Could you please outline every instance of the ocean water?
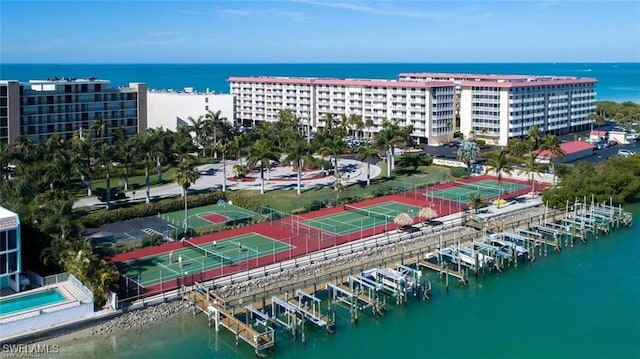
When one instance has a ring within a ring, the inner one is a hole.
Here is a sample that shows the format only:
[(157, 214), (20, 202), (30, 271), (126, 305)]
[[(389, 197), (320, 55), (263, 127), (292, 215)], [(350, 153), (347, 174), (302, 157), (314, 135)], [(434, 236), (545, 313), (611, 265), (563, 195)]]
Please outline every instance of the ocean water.
[[(608, 236), (583, 244), (579, 242), (561, 252), (539, 257), (532, 263), (520, 264), (518, 268), (509, 268), (502, 273), (490, 273), (472, 280), (467, 288), (454, 284), (446, 292), (443, 281), (429, 272), (433, 287), (433, 300), (426, 302), (411, 299), (405, 308), (388, 302), (388, 313), (378, 320), (363, 312), (357, 327), (350, 324), (347, 310), (339, 308), (337, 318), (337, 333), (329, 335), (308, 327), (306, 344), (291, 340), (287, 333), (278, 333), (276, 358), (498, 358), (640, 358), (640, 348), (637, 343), (640, 326), (640, 276), (637, 260), (640, 250), (640, 203), (626, 208), (634, 213), (635, 226), (617, 230)], [(223, 328), (217, 333), (209, 327), (205, 316), (187, 314), (182, 317), (155, 323), (145, 328), (104, 337), (94, 337), (60, 344), (61, 352), (50, 358), (137, 358), (172, 359), (185, 357), (186, 353), (192, 358), (254, 358), (253, 349), (242, 342), (235, 348), (233, 336)]]
[(587, 77), (598, 78), (597, 93), (597, 100), (626, 101), (640, 102), (640, 63), (470, 63), (436, 64), (401, 63), (383, 64), (372, 63), (366, 64), (7, 64), (1, 63), (0, 68), (0, 79), (25, 81), (35, 79), (45, 79), (49, 77), (96, 77), (109, 80), (116, 86), (126, 86), (131, 82), (146, 82), (150, 88), (180, 90), (186, 87), (192, 87), (199, 91), (229, 92), (228, 78), (232, 76), (292, 76), (396, 79), (400, 72), (428, 72), (506, 74), (552, 75)]

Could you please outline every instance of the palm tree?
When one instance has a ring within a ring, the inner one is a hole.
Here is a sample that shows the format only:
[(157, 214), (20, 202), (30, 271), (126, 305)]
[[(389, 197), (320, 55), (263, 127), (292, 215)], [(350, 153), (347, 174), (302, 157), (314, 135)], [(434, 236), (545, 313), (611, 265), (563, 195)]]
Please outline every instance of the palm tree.
[[(195, 137), (195, 141), (197, 148), (202, 147), (203, 152), (203, 156), (205, 156), (205, 150), (203, 138), (204, 138), (206, 134), (206, 130), (205, 126), (207, 125), (206, 121), (204, 120), (204, 116), (200, 116), (196, 119), (190, 116), (188, 118), (189, 125), (188, 123), (187, 130), (193, 132)], [(198, 157), (198, 152), (196, 148), (196, 154)]]
[(106, 121), (104, 119), (97, 117), (91, 126), (91, 131), (96, 135), (94, 136), (99, 137), (102, 142), (104, 141), (104, 137), (106, 134), (108, 129), (108, 125)]
[(9, 178), (8, 171), (8, 167), (11, 161), (12, 157), (12, 153), (11, 146), (6, 143), (1, 143), (0, 146), (0, 183)]
[(279, 159), (279, 156), (274, 147), (272, 143), (267, 139), (262, 138), (257, 141), (254, 146), (249, 149), (247, 159), (247, 166), (251, 168), (260, 163), (261, 192), (261, 194), (264, 194), (264, 170), (265, 166), (269, 167), (271, 159), (275, 161)]
[(124, 190), (127, 191), (129, 190), (129, 173), (130, 167), (134, 165), (137, 157), (135, 143), (135, 137), (129, 137), (125, 142), (116, 147), (117, 157), (121, 161), (123, 166), (124, 184)]
[(182, 195), (184, 198), (184, 226), (185, 234), (188, 229), (188, 203), (187, 199), (188, 195), (188, 189), (192, 184), (196, 182), (196, 178), (195, 163), (190, 156), (186, 156), (181, 159), (177, 167), (177, 171), (175, 173), (175, 180), (178, 185), (182, 188)]
[(476, 193), (471, 193), (468, 197), (468, 206), (474, 209), (474, 213), (477, 214), (479, 209), (483, 207), (485, 203), (483, 196), (478, 192), (474, 192)]
[[(223, 125), (227, 120), (224, 116), (223, 118), (220, 110), (214, 112), (210, 110), (206, 115), (207, 123), (206, 127), (208, 132), (213, 135), (213, 147), (214, 149), (218, 142), (217, 136)], [(217, 158), (217, 152), (214, 151), (214, 158)]]
[[(341, 154), (345, 152), (347, 147), (343, 140), (337, 136), (333, 136), (335, 137), (329, 139), (329, 140), (323, 147), (318, 150), (321, 153), (327, 153), (333, 156), (335, 162), (334, 167), (334, 175), (337, 179), (338, 175), (339, 164), (338, 162), (340, 158)], [(337, 186), (335, 188), (337, 191)]]
[(72, 146), (79, 158), (80, 166), (81, 180), (83, 185), (87, 184), (87, 196), (92, 196), (92, 178), (93, 170), (92, 157), (94, 146), (91, 140), (90, 131), (81, 128), (75, 132), (72, 138)]
[(111, 174), (113, 167), (113, 163), (116, 156), (116, 152), (113, 146), (102, 143), (98, 150), (96, 154), (99, 162), (105, 171), (106, 177), (106, 209), (109, 209), (111, 204)]
[(367, 168), (367, 186), (370, 186), (371, 182), (370, 175), (370, 160), (379, 157), (379, 150), (372, 146), (367, 144), (358, 148), (356, 155), (356, 159), (360, 161), (365, 162), (366, 160)]
[(145, 169), (146, 203), (150, 203), (150, 170), (154, 156), (156, 152), (156, 148), (158, 139), (153, 132), (148, 129), (134, 137), (135, 141), (134, 142), (137, 152), (141, 154), (144, 163)]
[(541, 137), (542, 139), (542, 134), (540, 130), (537, 126), (530, 126), (527, 132), (527, 137), (530, 142), (534, 150), (535, 150), (539, 148)]
[(216, 147), (216, 151), (219, 152), (222, 158), (222, 164), (223, 178), (222, 191), (226, 193), (226, 183), (227, 179), (226, 170), (226, 158), (230, 150), (231, 146), (231, 142), (227, 142), (225, 139), (225, 141), (221, 141)]
[(525, 157), (525, 159), (523, 162), (523, 167), (520, 173), (523, 173), (530, 177), (532, 185), (531, 193), (535, 192), (535, 176), (540, 174), (544, 169), (544, 165), (537, 161), (536, 155), (532, 152)]
[[(367, 118), (363, 123), (363, 129), (365, 128), (368, 130), (369, 136), (368, 136), (370, 140), (372, 137), (372, 132), (371, 128), (374, 126), (374, 122), (371, 118)], [(363, 136), (364, 138), (364, 134), (363, 132)]]
[(301, 181), (303, 164), (304, 162), (311, 163), (313, 160), (311, 153), (309, 144), (301, 138), (295, 138), (289, 145), (286, 157), (285, 156), (284, 162), (289, 164), (293, 164), (294, 167), (297, 167), (297, 194), (300, 195), (301, 193)]
[(394, 166), (394, 149), (396, 145), (400, 144), (405, 140), (401, 137), (400, 128), (395, 121), (385, 120), (383, 123), (383, 127), (378, 133), (375, 139), (375, 146), (386, 153), (387, 163), (387, 177), (391, 177), (391, 171)]
[(529, 141), (524, 141), (518, 138), (511, 138), (508, 142), (507, 147), (507, 151), (514, 157), (518, 159), (522, 158), (525, 155), (533, 150), (533, 143)]
[(556, 175), (555, 177), (554, 157), (556, 157), (564, 155), (564, 152), (560, 146), (560, 140), (554, 135), (549, 135), (544, 137), (540, 146), (540, 149), (549, 151), (550, 155), (550, 163), (552, 170), (554, 173), (554, 185), (555, 181)]
[(502, 173), (511, 174), (511, 168), (508, 162), (508, 154), (505, 149), (501, 149), (492, 153), (489, 157), (486, 164), (486, 172), (495, 171), (497, 175), (498, 179), (498, 196), (497, 207), (499, 208), (501, 200), (502, 186)]
[(460, 147), (457, 152), (457, 156), (458, 160), (462, 161), (467, 167), (468, 172), (471, 172), (471, 164), (475, 162), (480, 156), (480, 150), (476, 142), (468, 141), (464, 141)]
[(328, 133), (333, 134), (338, 124), (338, 121), (333, 113), (327, 113), (321, 121), (323, 122), (323, 131), (327, 132)]

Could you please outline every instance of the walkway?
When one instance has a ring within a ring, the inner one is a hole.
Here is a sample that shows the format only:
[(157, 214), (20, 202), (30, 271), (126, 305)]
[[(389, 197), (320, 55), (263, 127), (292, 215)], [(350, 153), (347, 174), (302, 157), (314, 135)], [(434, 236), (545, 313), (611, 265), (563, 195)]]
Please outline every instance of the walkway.
[[(197, 170), (199, 176), (196, 182), (190, 187), (189, 192), (201, 192), (213, 190), (221, 190), (224, 178), (221, 163), (198, 166)], [(292, 166), (278, 166), (265, 173), (265, 191), (280, 189), (297, 190), (297, 173)], [(344, 181), (349, 184), (355, 183), (359, 181), (367, 181), (367, 166), (359, 161), (348, 159), (340, 159), (338, 163), (339, 172), (343, 175)], [(332, 172), (317, 170), (303, 172), (302, 185), (302, 190), (332, 185), (335, 180)], [(241, 189), (260, 190), (261, 184), (259, 171), (251, 171), (248, 177), (252, 179), (251, 181), (237, 181), (227, 179), (227, 190)], [(150, 194), (152, 198), (159, 198), (180, 195), (183, 191), (177, 183), (168, 183), (150, 188)], [(130, 201), (143, 202), (145, 198), (145, 187), (126, 192), (126, 199), (120, 201)], [(74, 203), (74, 208), (97, 206), (106, 204), (95, 197), (82, 198)], [(233, 178), (232, 169), (239, 161), (226, 161), (226, 178)], [(381, 168), (371, 164), (370, 169), (371, 173), (370, 177), (375, 178), (381, 174)], [(246, 164), (246, 160), (243, 160), (242, 164)]]

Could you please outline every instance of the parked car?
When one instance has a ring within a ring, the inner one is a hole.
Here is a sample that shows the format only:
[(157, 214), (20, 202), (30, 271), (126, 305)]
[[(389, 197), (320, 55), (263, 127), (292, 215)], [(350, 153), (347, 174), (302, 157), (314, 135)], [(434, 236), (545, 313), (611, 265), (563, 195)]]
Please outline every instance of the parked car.
[(634, 154), (635, 153), (630, 150), (626, 149), (619, 149), (618, 151), (618, 155), (622, 157), (625, 157), (630, 156)]
[[(124, 199), (126, 198), (126, 194), (124, 192), (112, 191), (111, 194), (111, 200), (117, 200)], [(103, 202), (107, 202), (107, 195), (106, 191), (101, 193), (97, 196), (97, 199)]]

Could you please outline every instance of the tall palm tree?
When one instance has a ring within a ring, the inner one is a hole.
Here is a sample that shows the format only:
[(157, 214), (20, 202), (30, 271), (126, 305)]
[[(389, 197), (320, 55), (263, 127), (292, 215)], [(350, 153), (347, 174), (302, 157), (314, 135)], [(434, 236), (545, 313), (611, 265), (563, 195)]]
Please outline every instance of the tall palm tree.
[(542, 163), (538, 162), (536, 157), (534, 153), (530, 152), (525, 158), (522, 163), (523, 167), (520, 172), (525, 174), (530, 177), (532, 186), (531, 192), (533, 193), (535, 190), (535, 176), (540, 174), (544, 169), (544, 165)]
[(375, 146), (386, 153), (387, 163), (387, 177), (391, 177), (391, 171), (394, 165), (394, 150), (396, 146), (402, 143), (405, 139), (401, 137), (400, 129), (396, 121), (384, 120), (383, 127), (376, 136), (375, 141)]
[(95, 137), (99, 137), (101, 142), (104, 142), (104, 138), (108, 130), (108, 126), (107, 122), (103, 119), (99, 117), (97, 117), (91, 126), (91, 131), (94, 133)]
[(188, 229), (188, 190), (191, 185), (196, 182), (195, 161), (189, 156), (187, 156), (182, 158), (177, 167), (177, 171), (175, 173), (175, 180), (178, 185), (182, 188), (182, 195), (184, 198), (184, 222), (183, 226), (185, 230), (185, 234)]
[(92, 182), (93, 168), (92, 159), (94, 147), (91, 138), (91, 131), (80, 128), (72, 137), (72, 147), (79, 158), (79, 170), (81, 174), (81, 178), (82, 184), (87, 186), (87, 196), (92, 196)]
[[(202, 147), (203, 152), (203, 156), (205, 156), (205, 152), (204, 139), (206, 135), (206, 128), (207, 124), (204, 118), (204, 116), (200, 116), (196, 119), (190, 116), (188, 118), (188, 123), (187, 130), (194, 133), (196, 146), (199, 148)], [(198, 153), (196, 149), (196, 154), (198, 157)]]
[[(368, 131), (369, 135), (369, 139), (372, 138), (372, 130), (371, 130), (374, 125), (374, 121), (370, 118), (367, 118), (363, 123), (363, 130), (365, 127)], [(363, 138), (364, 136), (364, 131), (363, 133)]]
[(555, 183), (555, 178), (556, 178), (555, 174), (554, 157), (558, 157), (564, 155), (564, 151), (562, 149), (560, 145), (560, 141), (557, 136), (553, 135), (549, 135), (544, 137), (540, 146), (540, 150), (547, 150), (551, 154), (550, 159), (550, 165), (554, 174), (554, 185)]
[[(221, 129), (223, 127), (223, 123), (227, 121), (226, 117), (223, 117), (221, 111), (219, 110), (215, 112), (210, 110), (205, 116), (208, 122), (206, 125), (207, 132), (213, 135), (213, 141), (212, 146), (214, 149), (218, 142), (218, 133)], [(214, 158), (217, 158), (217, 152), (214, 151)]]
[(107, 144), (102, 143), (98, 149), (96, 153), (97, 158), (102, 167), (105, 171), (106, 181), (106, 209), (109, 209), (111, 205), (111, 175), (113, 168), (113, 163), (116, 156), (116, 152), (115, 147)]
[[(321, 153), (327, 153), (334, 158), (334, 177), (338, 179), (339, 172), (338, 174), (339, 166), (339, 160), (342, 154), (346, 151), (347, 147), (341, 137), (334, 136), (328, 140), (322, 148), (318, 150)], [(337, 180), (335, 189), (338, 190), (337, 185)]]
[(271, 159), (275, 161), (279, 159), (279, 155), (276, 151), (272, 143), (267, 139), (261, 138), (249, 149), (247, 159), (247, 166), (251, 168), (260, 163), (261, 192), (261, 194), (264, 194), (264, 170), (265, 166), (269, 167)]
[(302, 170), (304, 162), (311, 163), (313, 160), (309, 144), (304, 140), (299, 137), (290, 142), (287, 150), (287, 154), (283, 162), (290, 164), (294, 164), (294, 167), (297, 167), (297, 194), (300, 195), (301, 193), (301, 186)]
[(137, 152), (141, 154), (144, 163), (145, 169), (145, 182), (146, 192), (145, 197), (146, 199), (146, 203), (150, 203), (150, 169), (155, 156), (158, 139), (153, 132), (148, 129), (134, 137), (134, 142)]
[(1, 143), (0, 146), (0, 183), (4, 182), (5, 180), (9, 178), (8, 167), (12, 159), (12, 150), (10, 145), (6, 143)]
[(511, 138), (508, 142), (507, 146), (507, 150), (514, 158), (521, 159), (525, 155), (533, 150), (534, 143), (530, 141), (524, 141), (518, 138)]
[(44, 146), (39, 147), (42, 152), (44, 163), (45, 175), (48, 181), (51, 192), (54, 190), (54, 184), (61, 174), (63, 169), (62, 162), (67, 161), (68, 154), (65, 150), (65, 141), (59, 134), (55, 134), (50, 136)]
[(537, 126), (531, 126), (527, 131), (527, 137), (531, 144), (534, 150), (538, 149), (540, 145), (540, 142), (542, 138), (542, 134), (540, 130)]
[(498, 196), (497, 207), (500, 207), (502, 188), (502, 173), (511, 174), (511, 168), (508, 161), (508, 153), (505, 148), (492, 153), (489, 157), (486, 164), (486, 172), (492, 171), (496, 172), (498, 179)]
[(328, 133), (333, 134), (335, 130), (338, 125), (338, 121), (333, 113), (327, 113), (321, 121), (323, 122), (323, 131), (327, 132)]
[(227, 182), (226, 161), (227, 155), (229, 154), (231, 147), (232, 142), (229, 142), (225, 140), (224, 141), (220, 141), (216, 147), (216, 152), (220, 153), (221, 157), (223, 176), (222, 191), (226, 193), (226, 186), (227, 188), (226, 180)]
[(372, 146), (367, 144), (358, 148), (356, 155), (356, 159), (360, 161), (365, 162), (366, 160), (367, 168), (367, 186), (370, 186), (371, 182), (370, 175), (370, 160), (379, 157), (379, 150)]

